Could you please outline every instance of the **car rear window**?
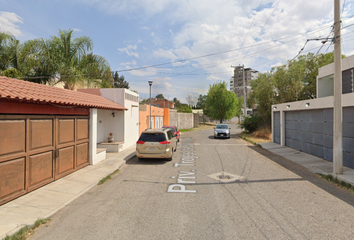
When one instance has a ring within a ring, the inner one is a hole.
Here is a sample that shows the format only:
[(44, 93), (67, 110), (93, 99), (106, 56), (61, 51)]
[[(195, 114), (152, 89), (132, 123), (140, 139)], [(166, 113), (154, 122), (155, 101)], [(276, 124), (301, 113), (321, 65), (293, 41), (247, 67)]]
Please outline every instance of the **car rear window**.
[(166, 137), (164, 133), (142, 133), (139, 139), (140, 141), (147, 142), (161, 142), (166, 140)]

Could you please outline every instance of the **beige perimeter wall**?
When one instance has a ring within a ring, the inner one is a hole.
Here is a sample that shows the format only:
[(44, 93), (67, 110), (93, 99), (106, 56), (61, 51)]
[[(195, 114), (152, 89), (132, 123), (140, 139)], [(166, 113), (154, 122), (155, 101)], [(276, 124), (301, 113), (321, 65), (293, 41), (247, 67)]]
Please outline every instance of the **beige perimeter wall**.
[[(173, 109), (170, 109), (170, 123), (168, 124), (172, 125), (177, 126), (178, 129), (189, 129), (194, 127), (198, 127), (199, 120), (199, 116), (198, 118), (194, 117), (196, 116), (192, 113), (177, 113), (177, 110)], [(198, 121), (193, 121), (195, 120), (193, 119), (198, 119)]]

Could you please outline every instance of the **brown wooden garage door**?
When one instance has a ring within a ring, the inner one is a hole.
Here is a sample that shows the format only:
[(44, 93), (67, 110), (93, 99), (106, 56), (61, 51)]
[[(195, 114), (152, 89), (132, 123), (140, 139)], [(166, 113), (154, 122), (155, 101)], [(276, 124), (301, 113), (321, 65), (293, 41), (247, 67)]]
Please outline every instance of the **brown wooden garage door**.
[(60, 178), (89, 164), (89, 116), (42, 116), (24, 115), (20, 116), (0, 115), (0, 205), (50, 182)]

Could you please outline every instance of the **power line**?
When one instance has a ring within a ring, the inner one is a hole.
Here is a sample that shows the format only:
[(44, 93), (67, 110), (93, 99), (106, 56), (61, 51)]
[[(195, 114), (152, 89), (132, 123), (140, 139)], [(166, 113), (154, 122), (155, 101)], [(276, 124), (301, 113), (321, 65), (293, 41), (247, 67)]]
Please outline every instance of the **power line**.
[[(161, 66), (171, 64), (185, 62), (191, 60), (208, 57), (220, 54), (225, 53), (246, 49), (263, 45), (274, 42), (282, 40), (296, 36), (301, 35), (305, 35), (303, 34), (296, 34), (290, 36), (273, 40), (266, 42), (245, 47), (238, 48), (224, 51), (217, 53), (213, 53), (199, 56), (195, 57), (178, 60), (174, 61), (157, 64), (141, 67), (132, 68), (128, 69), (121, 70), (117, 70), (117, 72), (122, 72), (131, 71), (149, 68)], [(308, 33), (320, 31), (328, 26), (325, 26), (310, 32)]]

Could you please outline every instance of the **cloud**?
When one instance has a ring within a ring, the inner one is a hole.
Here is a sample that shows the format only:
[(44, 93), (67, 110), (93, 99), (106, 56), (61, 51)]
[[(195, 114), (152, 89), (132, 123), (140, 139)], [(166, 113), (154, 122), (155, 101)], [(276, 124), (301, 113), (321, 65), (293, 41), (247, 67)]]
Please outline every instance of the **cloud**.
[(272, 67), (270, 68), (279, 67), (283, 65), (283, 64), (279, 62), (270, 66)]
[(75, 32), (82, 32), (82, 30), (77, 28), (76, 28), (71, 29)]
[(166, 82), (165, 83), (164, 81), (165, 87), (168, 91), (172, 86), (170, 83)]
[(19, 29), (19, 25), (18, 27), (17, 23), (23, 23), (22, 18), (16, 14), (15, 13), (0, 11), (0, 31), (9, 32), (15, 36), (16, 37), (22, 36), (23, 35), (21, 31)]
[(153, 51), (153, 56), (157, 58), (167, 58), (173, 60), (177, 59), (176, 55), (171, 51), (173, 50), (165, 50), (160, 48), (157, 50)]
[(145, 30), (150, 30), (151, 28), (144, 26), (145, 27), (141, 27), (140, 29)]
[(120, 65), (127, 66), (133, 65), (137, 65), (137, 62), (134, 60), (131, 61), (133, 62), (120, 63)]
[(136, 52), (130, 50), (136, 50), (137, 48), (137, 46), (135, 45), (129, 45), (125, 48), (118, 48), (118, 51), (123, 52), (125, 52), (127, 55), (137, 57), (135, 58), (139, 58), (139, 54)]
[[(119, 14), (140, 20), (147, 26), (155, 26), (157, 17), (159, 21), (159, 28), (150, 34), (154, 46), (148, 46), (146, 39), (142, 38), (147, 45), (140, 48), (150, 55), (145, 60), (156, 63), (166, 62), (162, 59), (176, 60), (194, 58), (198, 56), (208, 55), (207, 57), (194, 59), (186, 62), (176, 63), (170, 68), (175, 74), (173, 79), (188, 78), (190, 73), (193, 81), (186, 82), (185, 87), (170, 82), (178, 92), (198, 93), (205, 94), (204, 86), (189, 86), (194, 81), (205, 81), (207, 86), (213, 81), (223, 80), (228, 82), (233, 73), (233, 69), (229, 66), (242, 64), (262, 72), (267, 71), (273, 66), (278, 66), (295, 57), (308, 39), (320, 37), (327, 37), (330, 32), (333, 21), (333, 1), (324, 1), (319, 4), (315, 1), (301, 0), (293, 1), (263, 0), (258, 12), (259, 0), (242, 1), (238, 0), (223, 0), (213, 1), (197, 0), (189, 1), (191, 8), (186, 1), (164, 0), (128, 0), (117, 1), (111, 0), (76, 0), (86, 2), (112, 14)], [(354, 0), (347, 0), (343, 12), (343, 27), (354, 23)], [(349, 33), (343, 39), (343, 51), (346, 55), (354, 53), (354, 36), (349, 34), (354, 28), (354, 26), (348, 28), (342, 33)], [(311, 41), (306, 46), (303, 53), (307, 55), (307, 51), (317, 52), (321, 45), (321, 41)], [(132, 57), (132, 52), (138, 54), (137, 49), (120, 49)], [(146, 76), (147, 72), (138, 71), (141, 76)], [(321, 52), (325, 52), (328, 47), (323, 47)], [(141, 30), (150, 30), (144, 26)], [(152, 65), (146, 61), (145, 65)], [(221, 54), (217, 53), (232, 50)]]
[[(147, 68), (149, 69), (135, 70), (129, 71), (130, 74), (134, 76), (140, 76), (140, 77), (156, 75), (157, 74), (157, 70), (153, 68)], [(127, 69), (131, 69), (131, 67), (129, 66), (127, 66)]]

